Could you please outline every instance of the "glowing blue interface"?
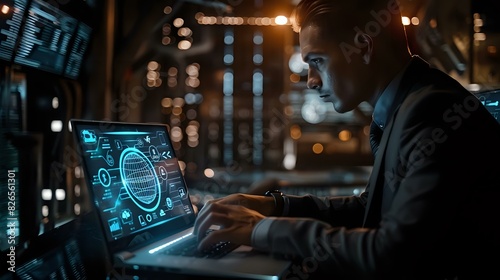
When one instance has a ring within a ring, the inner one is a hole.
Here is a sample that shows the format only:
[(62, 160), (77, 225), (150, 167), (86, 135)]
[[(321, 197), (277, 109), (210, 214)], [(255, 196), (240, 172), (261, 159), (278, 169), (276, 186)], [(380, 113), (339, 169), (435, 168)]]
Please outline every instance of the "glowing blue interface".
[(99, 125), (82, 125), (77, 125), (76, 130), (82, 150), (83, 163), (86, 167), (87, 182), (91, 182), (92, 193), (107, 235), (108, 240), (115, 240), (131, 234), (166, 222), (180, 216), (192, 214), (193, 210), (177, 159), (168, 136), (166, 128), (160, 125), (140, 125), (136, 126), (116, 125), (112, 128), (101, 129)]
[(481, 102), (486, 108), (500, 124), (500, 90), (495, 90), (487, 92), (479, 93), (478, 92), (477, 96)]

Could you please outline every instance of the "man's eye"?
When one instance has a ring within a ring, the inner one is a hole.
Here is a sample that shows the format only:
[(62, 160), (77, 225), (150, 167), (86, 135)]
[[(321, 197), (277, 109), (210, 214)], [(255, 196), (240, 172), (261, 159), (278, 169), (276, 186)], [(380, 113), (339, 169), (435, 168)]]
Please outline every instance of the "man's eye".
[(316, 59), (311, 59), (311, 63), (317, 66), (322, 62), (322, 59), (320, 58), (314, 58)]

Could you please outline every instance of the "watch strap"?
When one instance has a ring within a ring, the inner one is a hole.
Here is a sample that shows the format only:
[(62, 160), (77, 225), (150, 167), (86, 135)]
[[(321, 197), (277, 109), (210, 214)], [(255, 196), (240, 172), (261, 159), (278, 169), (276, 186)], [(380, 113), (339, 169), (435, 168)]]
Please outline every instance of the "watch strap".
[(263, 195), (267, 196), (271, 196), (274, 198), (274, 202), (275, 206), (274, 211), (269, 215), (272, 216), (282, 216), (284, 205), (283, 193), (281, 191), (277, 190), (269, 190)]

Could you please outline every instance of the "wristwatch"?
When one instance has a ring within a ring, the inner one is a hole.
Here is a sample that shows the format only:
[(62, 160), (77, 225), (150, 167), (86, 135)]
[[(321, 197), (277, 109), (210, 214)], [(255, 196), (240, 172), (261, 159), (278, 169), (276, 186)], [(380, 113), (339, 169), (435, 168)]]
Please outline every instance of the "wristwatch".
[(284, 204), (283, 194), (281, 191), (277, 190), (269, 190), (265, 192), (264, 196), (272, 196), (274, 199), (275, 206), (274, 211), (269, 215), (272, 216), (281, 216), (283, 212)]

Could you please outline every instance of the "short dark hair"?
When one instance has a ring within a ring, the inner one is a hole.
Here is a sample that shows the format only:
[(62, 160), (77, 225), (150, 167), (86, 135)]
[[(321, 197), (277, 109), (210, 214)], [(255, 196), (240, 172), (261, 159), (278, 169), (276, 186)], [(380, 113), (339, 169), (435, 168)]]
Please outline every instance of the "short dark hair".
[[(313, 24), (323, 27), (329, 26), (333, 24), (340, 24), (343, 26), (353, 26), (361, 24), (372, 19), (370, 12), (386, 8), (391, 2), (397, 3), (398, 0), (301, 0), (294, 10), (291, 17), (292, 27), (295, 32), (299, 32), (303, 26)], [(355, 12), (351, 14), (348, 12)]]
[(333, 1), (323, 0), (312, 0), (310, 1), (306, 0), (302, 0), (296, 7), (293, 12), (291, 19), (292, 19), (292, 27), (295, 32), (299, 32), (301, 28), (306, 24), (311, 23), (311, 21), (319, 21), (323, 16), (321, 15), (331, 14), (336, 12), (336, 7), (333, 3)]

